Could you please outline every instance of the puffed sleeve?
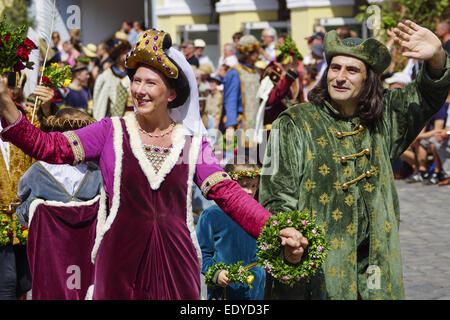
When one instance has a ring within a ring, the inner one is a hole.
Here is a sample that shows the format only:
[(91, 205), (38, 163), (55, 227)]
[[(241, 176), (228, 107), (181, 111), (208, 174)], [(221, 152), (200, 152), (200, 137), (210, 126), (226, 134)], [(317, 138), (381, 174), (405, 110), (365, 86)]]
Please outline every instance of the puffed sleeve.
[(3, 141), (8, 141), (20, 148), (25, 153), (33, 158), (54, 164), (66, 164), (77, 165), (89, 161), (98, 162), (101, 153), (105, 144), (108, 131), (112, 129), (112, 123), (110, 119), (105, 119), (80, 129), (73, 131), (67, 131), (63, 133), (57, 132), (53, 132), (47, 133), (40, 130), (31, 124), (26, 117), (21, 115), (17, 121), (10, 125), (2, 118), (2, 128), (1, 137)]
[(383, 136), (388, 142), (391, 161), (398, 158), (408, 147), (426, 124), (442, 107), (446, 99), (450, 86), (450, 56), (446, 53), (446, 62), (444, 68), (440, 70), (432, 70), (426, 60), (415, 81), (408, 84), (403, 88), (398, 88), (390, 90), (386, 90), (384, 94), (384, 104), (382, 125), (384, 126), (383, 131), (388, 133)]
[(73, 164), (75, 158), (70, 144), (67, 138), (61, 133), (57, 132), (45, 133), (40, 130), (31, 124), (25, 116), (20, 115), (20, 116), (14, 123), (9, 124), (2, 118), (2, 127), (4, 128), (1, 133), (1, 137), (3, 141), (7, 141), (13, 144), (22, 150), (26, 154), (38, 160), (42, 160), (48, 163), (59, 164)]

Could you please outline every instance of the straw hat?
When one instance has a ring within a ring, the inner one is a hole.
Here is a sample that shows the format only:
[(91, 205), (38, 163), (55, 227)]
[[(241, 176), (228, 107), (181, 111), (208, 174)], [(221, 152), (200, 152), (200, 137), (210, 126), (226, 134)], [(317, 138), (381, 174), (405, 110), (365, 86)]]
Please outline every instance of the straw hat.
[(97, 53), (97, 46), (94, 44), (90, 43), (85, 46), (82, 47), (82, 49), (85, 55), (90, 58), (93, 58), (97, 56), (96, 51)]
[(117, 31), (114, 36), (114, 39), (121, 40), (127, 40), (127, 34), (125, 32), (121, 31)]

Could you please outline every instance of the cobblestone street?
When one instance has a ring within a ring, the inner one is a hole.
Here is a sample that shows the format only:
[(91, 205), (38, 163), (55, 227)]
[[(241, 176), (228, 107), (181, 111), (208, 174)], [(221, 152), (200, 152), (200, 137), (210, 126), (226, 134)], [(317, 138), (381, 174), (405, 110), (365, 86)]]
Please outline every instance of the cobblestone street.
[(404, 281), (407, 300), (425, 300), (450, 299), (450, 186), (427, 186), (420, 183), (408, 184), (401, 180), (397, 180), (396, 184), (399, 195), (401, 212), (400, 229), (400, 240), (402, 249), (403, 261)]

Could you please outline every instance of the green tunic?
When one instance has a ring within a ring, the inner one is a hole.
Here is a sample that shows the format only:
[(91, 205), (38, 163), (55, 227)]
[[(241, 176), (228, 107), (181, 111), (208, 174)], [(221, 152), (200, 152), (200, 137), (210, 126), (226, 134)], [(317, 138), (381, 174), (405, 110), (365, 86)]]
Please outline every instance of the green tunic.
[(274, 122), (264, 162), (259, 195), (260, 203), (273, 213), (295, 210), (308, 210), (317, 222), (324, 225), (329, 248), (327, 260), (309, 284), (301, 283), (292, 288), (275, 281), (267, 284), (266, 298), (278, 299), (405, 299), (402, 275), (402, 262), (399, 237), (399, 202), (395, 187), (391, 161), (399, 157), (415, 138), (427, 122), (444, 104), (450, 85), (450, 59), (447, 55), (445, 71), (430, 70), (426, 62), (415, 82), (409, 84), (403, 89), (386, 90), (384, 94), (384, 108), (382, 118), (370, 127), (361, 127), (358, 115), (347, 117), (343, 116), (326, 101), (321, 106), (305, 103), (289, 108)]

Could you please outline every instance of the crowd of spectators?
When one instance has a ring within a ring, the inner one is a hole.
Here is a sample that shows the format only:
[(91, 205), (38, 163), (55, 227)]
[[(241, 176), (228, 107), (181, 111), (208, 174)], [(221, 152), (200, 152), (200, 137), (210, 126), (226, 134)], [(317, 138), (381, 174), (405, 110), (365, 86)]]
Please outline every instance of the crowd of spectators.
[[(50, 62), (56, 62), (63, 66), (68, 64), (72, 66), (73, 80), (69, 87), (55, 92), (55, 100), (58, 106), (71, 106), (84, 110), (89, 114), (94, 115), (94, 101), (101, 91), (95, 84), (102, 73), (110, 69), (119, 81), (124, 88), (129, 91), (129, 84), (123, 64), (125, 57), (126, 49), (133, 45), (145, 29), (145, 25), (139, 21), (123, 21), (121, 27), (112, 38), (98, 44), (81, 44), (79, 30), (70, 30), (70, 40), (62, 42), (57, 31), (52, 34), (52, 48), (53, 52)], [(408, 183), (420, 182), (427, 184), (446, 185), (450, 183), (450, 168), (448, 168), (448, 132), (450, 128), (450, 119), (449, 97), (446, 103), (399, 159), (392, 159), (396, 179), (405, 179)], [(238, 30), (223, 47), (218, 61), (212, 61), (205, 53), (205, 48), (209, 45), (202, 39), (187, 39), (181, 43), (179, 47), (194, 70), (198, 80), (200, 98), (205, 126), (210, 130), (218, 130), (223, 112), (223, 95), (227, 72), (239, 63), (239, 40), (245, 35)], [(308, 94), (327, 70), (327, 64), (324, 55), (323, 41), (327, 31), (322, 27), (316, 27), (313, 33), (304, 39), (308, 45), (308, 52), (302, 52), (303, 60), (298, 61), (297, 69), (301, 88), (301, 102), (308, 102)], [(393, 57), (391, 65), (381, 78), (386, 89), (402, 88), (415, 79), (422, 65), (421, 61), (410, 59), (401, 65), (396, 59), (398, 53), (392, 39), (386, 43)], [(259, 56), (254, 66), (263, 76), (265, 68), (272, 62), (276, 60), (277, 48), (284, 43), (287, 33), (279, 33), (272, 27), (261, 30)], [(450, 23), (442, 22), (437, 25), (435, 33), (441, 39), (444, 49), (450, 51)], [(342, 26), (336, 30), (341, 39), (359, 36), (355, 30)], [(132, 105), (129, 97), (122, 97), (123, 102), (119, 109), (119, 115), (132, 110)], [(218, 142), (217, 135), (211, 134), (211, 141)], [(123, 49), (119, 52), (114, 52), (120, 43)], [(110, 116), (112, 111), (108, 109), (102, 115)], [(106, 108), (113, 107), (110, 102)], [(121, 94), (119, 89), (115, 95)], [(109, 97), (112, 101), (118, 99)], [(392, 37), (392, 32), (387, 34)], [(124, 46), (124, 41), (129, 44)]]

